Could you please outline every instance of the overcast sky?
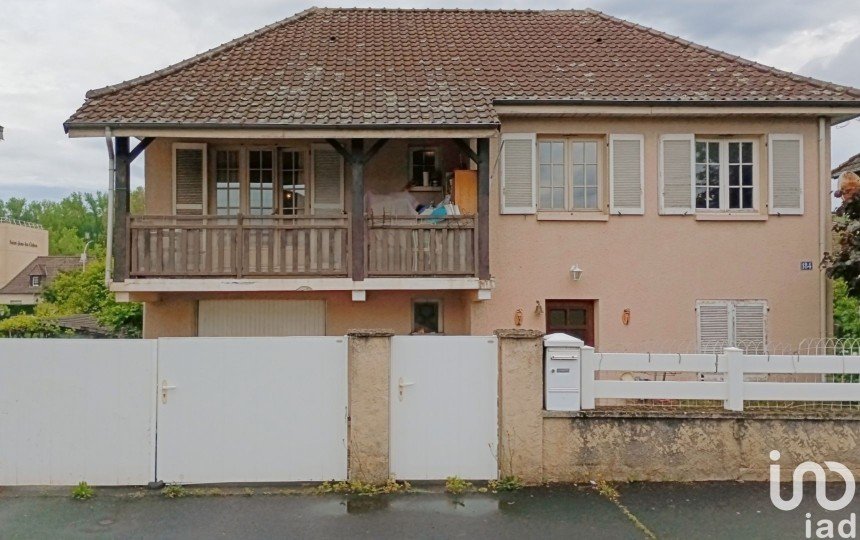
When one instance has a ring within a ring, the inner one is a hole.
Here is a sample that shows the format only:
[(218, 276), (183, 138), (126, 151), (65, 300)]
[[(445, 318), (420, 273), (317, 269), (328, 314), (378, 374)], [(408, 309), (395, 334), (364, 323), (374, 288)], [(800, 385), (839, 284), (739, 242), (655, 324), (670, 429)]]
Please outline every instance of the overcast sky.
[[(314, 5), (287, 0), (0, 0), (0, 125), (5, 126), (5, 141), (0, 142), (0, 200), (16, 195), (31, 198), (59, 198), (75, 190), (106, 189), (107, 154), (103, 139), (67, 139), (61, 123), (82, 103), (85, 91), (154, 71)], [(856, 0), (817, 0), (810, 2), (778, 0), (590, 0), (581, 2), (543, 1), (391, 1), (362, 3), (361, 7), (426, 7), (566, 9), (590, 7), (769, 65), (834, 82), (860, 87), (860, 14)], [(860, 121), (856, 120), (833, 130), (833, 164), (837, 164), (860, 150)], [(135, 185), (141, 183), (142, 173), (139, 163), (133, 172)], [(338, 6), (331, 2), (316, 2), (322, 6)]]

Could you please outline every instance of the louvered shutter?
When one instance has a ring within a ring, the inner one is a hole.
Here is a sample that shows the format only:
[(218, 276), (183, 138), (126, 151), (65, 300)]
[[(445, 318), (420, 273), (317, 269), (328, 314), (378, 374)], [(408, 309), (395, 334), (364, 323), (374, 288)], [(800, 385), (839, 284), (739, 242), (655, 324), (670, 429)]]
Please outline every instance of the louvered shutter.
[(708, 301), (697, 304), (698, 348), (700, 353), (713, 353), (720, 352), (726, 347), (731, 345), (730, 318), (730, 304), (726, 302)]
[(763, 302), (755, 301), (739, 301), (734, 303), (734, 346), (742, 349), (749, 354), (764, 354), (766, 350), (766, 306)]
[(644, 180), (643, 143), (644, 139), (642, 135), (610, 135), (610, 212), (614, 214), (644, 214)]
[(173, 148), (173, 184), (174, 188), (173, 201), (174, 215), (205, 215), (207, 206), (206, 195), (207, 160), (206, 155), (206, 143), (174, 143)]
[(769, 202), (770, 214), (803, 214), (803, 139), (801, 135), (778, 135), (774, 134), (769, 136), (768, 152), (769, 160), (768, 168), (769, 172)]
[(342, 156), (333, 148), (327, 145), (314, 145), (313, 150), (313, 157), (312, 161), (313, 169), (313, 191), (312, 204), (314, 211), (319, 210), (324, 212), (343, 211), (343, 190), (344, 180), (343, 176), (344, 166)]
[(660, 214), (687, 214), (693, 212), (693, 192), (695, 163), (694, 154), (694, 134), (674, 134), (661, 136), (660, 161)]
[(511, 133), (502, 135), (501, 164), (501, 214), (532, 214), (536, 212), (535, 168), (536, 134)]

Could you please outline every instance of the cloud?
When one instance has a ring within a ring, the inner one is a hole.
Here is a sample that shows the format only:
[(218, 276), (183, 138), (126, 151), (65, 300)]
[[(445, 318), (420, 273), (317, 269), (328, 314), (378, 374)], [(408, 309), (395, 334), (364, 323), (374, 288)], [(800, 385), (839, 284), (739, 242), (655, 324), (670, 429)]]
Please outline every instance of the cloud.
[[(60, 124), (81, 104), (86, 90), (122, 81), (156, 70), (310, 7), (308, 2), (273, 0), (181, 0), (90, 0), (86, 2), (15, 0), (3, 0), (3, 21), (0, 32), (0, 122), (6, 129), (6, 140), (0, 143), (0, 199), (16, 192), (61, 196), (71, 190), (105, 189), (107, 159), (103, 139), (67, 139)], [(830, 0), (804, 3), (767, 0), (686, 1), (593, 0), (587, 3), (596, 9), (735, 54), (818, 77), (860, 86), (860, 39), (854, 39), (860, 20), (854, 0)], [(571, 4), (556, 0), (533, 1), (505, 0), (501, 2), (450, 0), (373, 0), (363, 5), (377, 7), (439, 7), (569, 9)], [(834, 132), (834, 161), (852, 148), (860, 152), (860, 129), (854, 124)], [(134, 183), (139, 185), (143, 172), (138, 162), (133, 172)], [(338, 2), (324, 1), (320, 5), (335, 7)]]

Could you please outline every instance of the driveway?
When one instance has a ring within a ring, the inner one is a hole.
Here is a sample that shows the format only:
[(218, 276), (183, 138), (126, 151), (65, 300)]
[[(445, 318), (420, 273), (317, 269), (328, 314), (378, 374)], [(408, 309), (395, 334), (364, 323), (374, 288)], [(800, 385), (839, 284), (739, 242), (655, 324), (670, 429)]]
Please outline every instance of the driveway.
[(790, 512), (779, 511), (770, 504), (767, 483), (644, 484), (635, 483), (618, 486), (619, 498), (615, 501), (590, 486), (525, 489), (515, 493), (453, 496), (430, 489), (415, 493), (369, 497), (332, 495), (284, 495), (278, 489), (255, 488), (246, 495), (188, 497), (168, 500), (153, 492), (102, 489), (92, 501), (75, 502), (54, 488), (44, 495), (32, 490), (8, 490), (0, 495), (0, 538), (257, 538), (287, 537), (312, 538), (360, 537), (369, 538), (608, 538), (804, 538), (804, 514), (811, 511), (814, 516), (841, 519), (857, 509), (857, 499), (844, 511), (827, 515), (817, 507), (813, 493), (807, 493), (800, 508)]

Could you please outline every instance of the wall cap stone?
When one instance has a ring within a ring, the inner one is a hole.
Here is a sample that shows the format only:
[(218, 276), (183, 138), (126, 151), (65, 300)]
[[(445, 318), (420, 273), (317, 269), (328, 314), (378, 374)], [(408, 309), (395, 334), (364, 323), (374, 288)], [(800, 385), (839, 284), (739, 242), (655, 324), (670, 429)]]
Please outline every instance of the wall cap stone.
[(349, 329), (346, 334), (351, 337), (391, 337), (395, 335), (395, 333), (393, 330), (385, 329)]
[(597, 409), (585, 411), (542, 411), (543, 418), (575, 418), (583, 420), (596, 419), (709, 419), (718, 420), (799, 420), (822, 421), (860, 421), (860, 416), (855, 412), (840, 413), (831, 411), (823, 412), (808, 411), (804, 412), (771, 410), (767, 411), (747, 411), (743, 412), (712, 410), (666, 411), (648, 410), (602, 410)]
[(537, 330), (515, 328), (517, 329), (498, 329), (493, 333), (500, 338), (517, 339), (537, 339), (543, 337), (544, 332)]

